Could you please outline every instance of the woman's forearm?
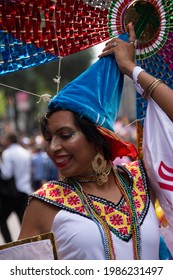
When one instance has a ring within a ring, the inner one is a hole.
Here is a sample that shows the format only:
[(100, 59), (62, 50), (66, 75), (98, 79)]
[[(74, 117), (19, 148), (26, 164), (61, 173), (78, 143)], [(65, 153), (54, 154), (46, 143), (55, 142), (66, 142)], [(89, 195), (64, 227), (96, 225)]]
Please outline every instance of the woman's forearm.
[[(150, 96), (160, 107), (168, 116), (173, 122), (173, 90), (165, 84), (163, 83), (159, 83), (155, 89), (152, 92)], [(138, 81), (141, 86), (145, 91), (148, 87), (155, 79), (153, 76), (144, 71), (140, 73), (138, 77)]]

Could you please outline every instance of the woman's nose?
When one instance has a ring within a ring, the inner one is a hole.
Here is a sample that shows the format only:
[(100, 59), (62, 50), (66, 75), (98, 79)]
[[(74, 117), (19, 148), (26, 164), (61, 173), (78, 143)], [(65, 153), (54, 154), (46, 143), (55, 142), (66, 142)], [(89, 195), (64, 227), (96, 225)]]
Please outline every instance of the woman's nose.
[(57, 139), (57, 137), (52, 137), (51, 142), (49, 147), (52, 152), (57, 151), (62, 149), (62, 145), (60, 139)]

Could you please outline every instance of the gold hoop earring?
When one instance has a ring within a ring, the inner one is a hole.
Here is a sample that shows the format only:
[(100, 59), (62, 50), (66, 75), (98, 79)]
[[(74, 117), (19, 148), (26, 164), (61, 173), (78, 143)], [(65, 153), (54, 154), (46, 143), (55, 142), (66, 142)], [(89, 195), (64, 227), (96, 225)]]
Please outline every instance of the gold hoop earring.
[(98, 185), (102, 185), (103, 183), (107, 182), (108, 178), (108, 174), (109, 175), (111, 170), (111, 166), (107, 164), (107, 162), (102, 155), (98, 152), (93, 161), (92, 162), (92, 167), (96, 174), (97, 178), (97, 183)]

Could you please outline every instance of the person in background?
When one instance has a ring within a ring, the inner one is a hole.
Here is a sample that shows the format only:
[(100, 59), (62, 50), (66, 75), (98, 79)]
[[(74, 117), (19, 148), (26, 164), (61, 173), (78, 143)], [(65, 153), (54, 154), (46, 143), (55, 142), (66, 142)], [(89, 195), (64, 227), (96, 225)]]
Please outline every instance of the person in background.
[[(0, 187), (1, 188), (6, 186), (6, 194), (1, 196), (0, 226), (1, 230), (5, 242), (11, 242), (12, 240), (11, 235), (7, 227), (6, 223), (8, 218), (12, 212), (15, 212), (21, 224), (23, 216), (27, 203), (28, 197), (33, 191), (31, 184), (31, 156), (29, 152), (18, 143), (18, 138), (16, 133), (12, 132), (5, 135), (3, 143), (3, 150), (1, 155), (0, 166), (0, 176), (3, 183)], [(7, 183), (14, 184), (8, 188)]]
[[(127, 42), (119, 38), (112, 38), (106, 45), (98, 61), (91, 66), (77, 78), (66, 86), (50, 101), (47, 112), (41, 120), (41, 128), (46, 144), (47, 153), (57, 167), (61, 177), (60, 181), (46, 183), (38, 190), (32, 194), (30, 202), (27, 206), (19, 237), (21, 239), (46, 232), (53, 231), (59, 260), (101, 260), (155, 260), (162, 259), (163, 251), (167, 251), (162, 242), (160, 235), (159, 223), (154, 208), (155, 197), (150, 194), (150, 186), (142, 159), (137, 160), (138, 153), (134, 145), (121, 140), (114, 132), (114, 125), (120, 103), (123, 83), (123, 73), (134, 79), (135, 83), (143, 89), (145, 97), (152, 98), (165, 113), (172, 122), (173, 120), (173, 91), (163, 83), (152, 76), (136, 65), (135, 60), (135, 34), (133, 26), (129, 23), (129, 38)], [(113, 166), (113, 159), (123, 156), (130, 156), (137, 159), (128, 164)]]
[(45, 153), (43, 165), (44, 171), (43, 177), (42, 184), (49, 181), (54, 181), (58, 180), (59, 176), (59, 173), (57, 168), (53, 162), (47, 154), (48, 153)]
[(46, 154), (41, 145), (35, 144), (33, 150), (31, 157), (32, 169), (32, 186), (33, 190), (36, 190), (41, 187), (44, 178), (44, 174), (46, 171), (44, 166), (44, 162), (45, 160)]
[(31, 157), (32, 167), (32, 186), (33, 190), (36, 190), (41, 187), (42, 184), (48, 181), (57, 180), (58, 180), (58, 171), (51, 159), (50, 159), (45, 151), (44, 145), (42, 144), (35, 144), (33, 149)]

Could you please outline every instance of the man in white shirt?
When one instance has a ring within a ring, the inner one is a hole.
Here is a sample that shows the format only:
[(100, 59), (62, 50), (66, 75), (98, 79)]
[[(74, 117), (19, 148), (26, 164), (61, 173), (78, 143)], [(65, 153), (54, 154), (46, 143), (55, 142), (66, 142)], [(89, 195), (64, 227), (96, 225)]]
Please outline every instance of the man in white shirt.
[[(16, 190), (15, 195), (9, 189), (9, 193), (5, 194), (1, 194), (0, 205), (0, 225), (2, 234), (5, 242), (11, 242), (11, 236), (8, 230), (6, 223), (7, 219), (12, 212), (16, 213), (21, 224), (25, 208), (27, 203), (28, 195), (32, 193), (31, 178), (31, 156), (29, 151), (28, 151), (19, 144), (15, 133), (11, 133), (6, 135), (4, 141), (4, 150), (2, 153), (0, 164), (0, 176), (3, 183), (3, 187), (7, 186), (9, 181), (8, 180), (14, 177), (15, 182)], [(0, 184), (0, 188), (2, 187)]]

